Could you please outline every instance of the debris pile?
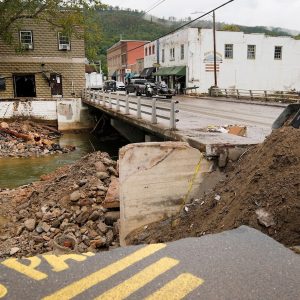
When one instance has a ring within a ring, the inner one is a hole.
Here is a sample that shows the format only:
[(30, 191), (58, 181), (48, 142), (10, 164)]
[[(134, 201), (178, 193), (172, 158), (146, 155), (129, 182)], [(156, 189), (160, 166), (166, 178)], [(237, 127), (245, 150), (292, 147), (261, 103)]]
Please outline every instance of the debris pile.
[(235, 165), (228, 166), (226, 173), (226, 179), (218, 184), (212, 192), (196, 200), (186, 206), (179, 215), (148, 226), (146, 230), (140, 229), (130, 235), (127, 240), (130, 244), (165, 242), (193, 236), (200, 236), (210, 233), (215, 233), (236, 228), (242, 225), (247, 225), (261, 231), (287, 246), (300, 246), (300, 240), (300, 130), (292, 127), (284, 127), (273, 132), (264, 143), (248, 149)]
[(226, 133), (235, 135), (243, 137), (247, 136), (247, 128), (246, 126), (234, 125), (229, 125), (221, 126), (211, 125), (206, 128), (207, 133), (208, 132), (211, 132)]
[[(43, 175), (38, 182), (12, 190), (0, 190), (0, 203), (1, 207), (0, 218), (0, 257), (15, 256), (30, 256), (51, 251), (61, 250), (62, 246), (68, 250), (82, 252), (107, 250), (112, 247), (118, 247), (119, 217), (119, 210), (118, 195), (114, 196), (113, 191), (117, 192), (118, 174), (116, 162), (110, 159), (108, 153), (95, 152), (84, 157), (73, 165), (65, 166), (48, 175)], [(106, 195), (109, 188), (110, 192), (107, 199)], [(111, 181), (114, 186), (110, 189)]]
[(71, 146), (62, 147), (53, 139), (57, 139), (61, 134), (59, 131), (51, 127), (39, 124), (29, 121), (20, 122), (16, 121), (11, 123), (1, 122), (0, 125), (0, 157), (19, 157), (42, 156), (52, 154), (57, 154), (66, 153), (75, 150), (75, 147)]

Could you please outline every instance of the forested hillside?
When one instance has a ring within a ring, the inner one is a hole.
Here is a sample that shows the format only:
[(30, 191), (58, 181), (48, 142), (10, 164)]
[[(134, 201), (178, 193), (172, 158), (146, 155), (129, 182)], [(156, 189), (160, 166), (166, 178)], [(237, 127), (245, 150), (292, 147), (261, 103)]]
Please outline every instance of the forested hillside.
[(164, 34), (168, 32), (172, 29), (172, 26), (162, 24), (146, 20), (143, 17), (143, 13), (134, 11), (123, 11), (121, 10), (115, 11), (104, 10), (99, 12), (99, 19), (101, 23), (102, 29), (102, 41), (98, 53), (100, 57), (104, 71), (106, 71), (106, 50), (121, 39), (128, 39), (147, 40), (151, 41)]

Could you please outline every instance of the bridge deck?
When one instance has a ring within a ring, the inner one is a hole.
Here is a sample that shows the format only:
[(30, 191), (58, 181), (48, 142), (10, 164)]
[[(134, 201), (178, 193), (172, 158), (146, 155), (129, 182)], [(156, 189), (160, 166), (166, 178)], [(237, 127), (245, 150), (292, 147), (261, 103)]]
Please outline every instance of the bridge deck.
[[(241, 103), (231, 102), (209, 99), (192, 99), (184, 97), (175, 97), (179, 102), (175, 108), (180, 110), (176, 117), (179, 121), (175, 130), (169, 130), (169, 120), (160, 119), (158, 124), (151, 124), (151, 114), (149, 115), (142, 113), (142, 119), (136, 117), (136, 111), (130, 108), (130, 114), (125, 114), (125, 108), (121, 107), (118, 113), (112, 104), (112, 109), (107, 106), (103, 107), (103, 104), (92, 103), (88, 100), (83, 100), (83, 102), (96, 108), (114, 117), (130, 123), (143, 129), (160, 135), (168, 139), (175, 140), (185, 141), (208, 154), (216, 155), (225, 148), (240, 147), (244, 147), (262, 142), (271, 131), (271, 125), (277, 117), (282, 111), (283, 107), (264, 105), (258, 105), (251, 103)], [(219, 132), (207, 132), (209, 126), (226, 126), (228, 125), (247, 126), (247, 133), (245, 137)], [(163, 99), (158, 99), (159, 106), (168, 108), (169, 102)], [(141, 104), (151, 104), (151, 99), (142, 97)], [(145, 112), (151, 113), (151, 107), (142, 109)], [(130, 95), (130, 99), (136, 99), (138, 98)], [(169, 112), (165, 112), (163, 116), (168, 116)], [(125, 95), (119, 95), (119, 97), (124, 99)]]

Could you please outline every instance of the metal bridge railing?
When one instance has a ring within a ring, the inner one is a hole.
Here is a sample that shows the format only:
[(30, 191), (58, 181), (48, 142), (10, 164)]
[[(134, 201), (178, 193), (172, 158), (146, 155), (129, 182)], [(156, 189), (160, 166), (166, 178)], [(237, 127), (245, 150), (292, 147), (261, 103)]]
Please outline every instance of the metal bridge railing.
[[(160, 119), (169, 121), (169, 125), (168, 128), (172, 130), (176, 130), (176, 123), (180, 121), (176, 118), (179, 111), (175, 108), (178, 101), (171, 100), (159, 100), (156, 98), (151, 98), (153, 99), (131, 96), (127, 95), (116, 92), (105, 93), (101, 91), (96, 91), (87, 89), (83, 89), (83, 97), (84, 101), (88, 102), (95, 105), (104, 107), (111, 110), (122, 113), (126, 115), (130, 115), (134, 116), (138, 119), (142, 119), (148, 121), (152, 124), (158, 124)], [(150, 118), (146, 118), (146, 116), (151, 116)]]
[(245, 99), (258, 100), (269, 101), (292, 102), (300, 102), (300, 95), (299, 93), (295, 93), (283, 91), (258, 90), (236, 89), (228, 89), (216, 88), (212, 88), (211, 91), (211, 95), (213, 96), (230, 98)]

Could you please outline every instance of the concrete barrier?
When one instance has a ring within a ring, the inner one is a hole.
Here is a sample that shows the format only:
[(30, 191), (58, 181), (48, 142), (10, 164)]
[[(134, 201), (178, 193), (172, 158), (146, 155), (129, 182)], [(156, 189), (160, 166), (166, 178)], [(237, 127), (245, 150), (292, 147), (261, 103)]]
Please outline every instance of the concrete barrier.
[(122, 246), (126, 245), (125, 239), (127, 235), (135, 229), (161, 219), (178, 213), (183, 206), (185, 202), (189, 202), (191, 198), (198, 194), (204, 179), (212, 170), (213, 163), (205, 159), (200, 151), (191, 147), (186, 143), (178, 142), (157, 142), (153, 143), (130, 144), (124, 147), (120, 151), (119, 162), (120, 184), (120, 209), (121, 213), (120, 222), (120, 241)]
[(58, 126), (58, 129), (62, 131), (92, 128), (93, 126), (93, 121), (89, 114), (88, 107), (84, 106), (80, 98), (61, 98), (41, 99), (35, 98), (33, 99), (22, 99), (0, 100), (0, 119), (4, 120), (7, 119), (16, 119), (21, 118), (47, 122), (48, 123), (52, 123)]

